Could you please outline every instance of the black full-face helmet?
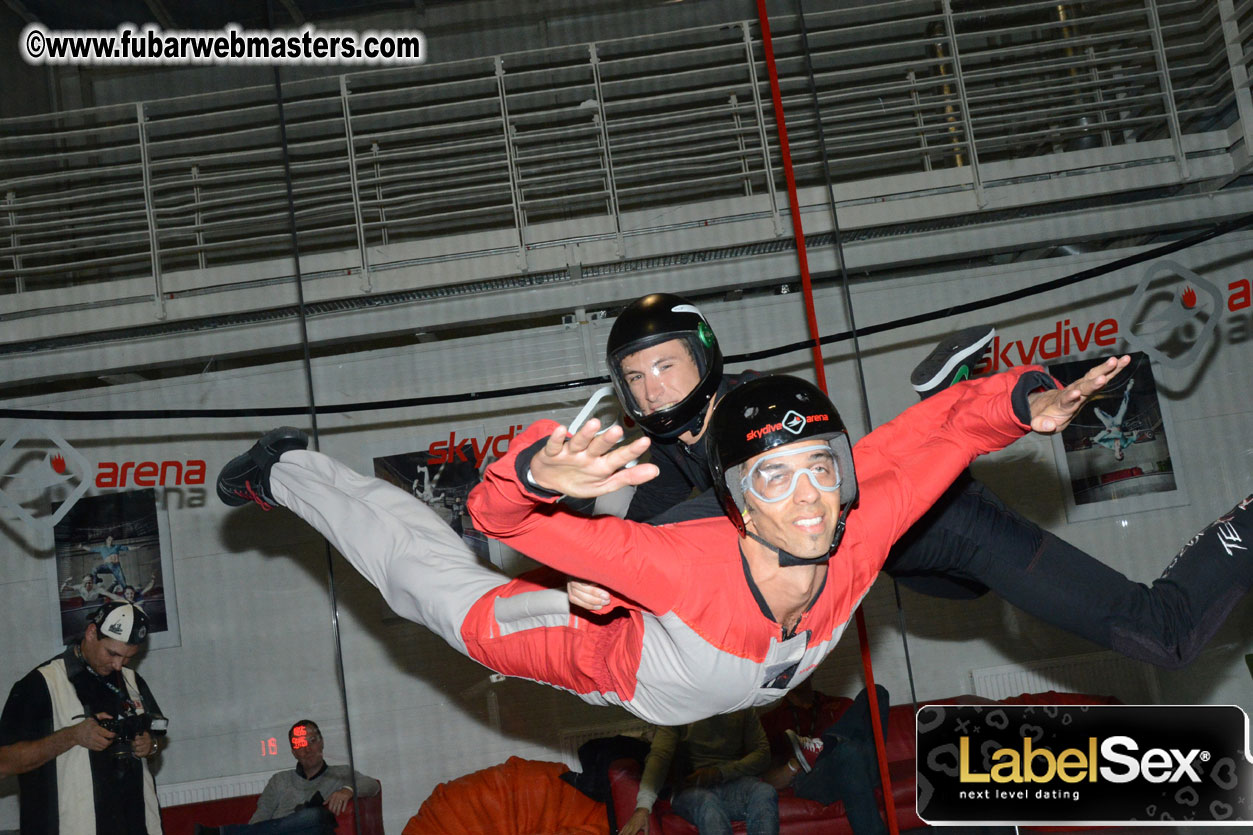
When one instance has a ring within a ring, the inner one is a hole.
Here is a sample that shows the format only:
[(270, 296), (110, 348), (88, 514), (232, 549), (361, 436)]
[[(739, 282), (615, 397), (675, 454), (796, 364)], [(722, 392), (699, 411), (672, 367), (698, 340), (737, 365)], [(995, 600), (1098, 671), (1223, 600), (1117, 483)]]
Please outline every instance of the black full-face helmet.
[[(723, 359), (714, 332), (698, 308), (677, 295), (658, 293), (646, 296), (630, 304), (616, 320), (610, 332), (607, 347), (607, 363), (610, 376), (619, 400), (626, 412), (651, 437), (664, 440), (675, 438), (689, 431), (699, 433), (702, 428), (707, 405), (717, 392), (722, 379)], [(642, 350), (673, 340), (680, 341), (697, 367), (699, 382), (681, 401), (648, 415), (634, 396), (622, 369), (622, 360)]]
[(780, 565), (821, 563), (834, 554), (842, 537), (848, 512), (857, 501), (858, 491), (849, 436), (840, 416), (828, 397), (814, 385), (799, 378), (783, 375), (771, 375), (757, 378), (734, 388), (721, 399), (715, 408), (705, 440), (715, 493), (724, 511), (742, 536), (755, 536), (747, 531), (744, 516), (747, 506), (744, 494), (753, 488), (743, 466), (755, 457), (798, 442), (809, 441), (815, 446), (829, 448), (836, 468), (833, 486), (818, 489), (839, 490), (841, 511), (834, 538), (826, 558), (803, 559), (784, 552), (772, 543), (762, 543), (779, 551)]

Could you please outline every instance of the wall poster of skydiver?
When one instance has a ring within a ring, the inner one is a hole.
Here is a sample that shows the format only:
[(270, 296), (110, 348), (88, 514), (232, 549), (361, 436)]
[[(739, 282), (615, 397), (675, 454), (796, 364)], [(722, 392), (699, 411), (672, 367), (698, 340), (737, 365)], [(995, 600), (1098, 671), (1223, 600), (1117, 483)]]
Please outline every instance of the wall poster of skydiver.
[(147, 647), (154, 649), (181, 645), (174, 589), (171, 553), (166, 528), (153, 488), (82, 497), (54, 528), (55, 556), (54, 565), (57, 607), (57, 640), (63, 645), (82, 635), (88, 618), (98, 607), (111, 601), (126, 601), (141, 607), (148, 617), (151, 636)]
[[(1081, 409), (1075, 420), (1053, 441), (1070, 522), (1098, 518), (1109, 515), (1184, 504), (1188, 501), (1181, 488), (1168, 441), (1174, 436), (1169, 414), (1159, 395), (1151, 362), (1145, 353), (1134, 352), (1131, 364), (1100, 393)], [(1050, 365), (1049, 372), (1064, 384), (1077, 380), (1092, 363), (1093, 358)]]

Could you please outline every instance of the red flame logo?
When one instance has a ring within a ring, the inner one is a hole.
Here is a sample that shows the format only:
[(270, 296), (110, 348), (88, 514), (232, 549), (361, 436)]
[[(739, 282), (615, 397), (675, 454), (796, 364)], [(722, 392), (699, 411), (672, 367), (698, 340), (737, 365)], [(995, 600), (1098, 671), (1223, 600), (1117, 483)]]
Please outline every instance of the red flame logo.
[(60, 475), (64, 475), (66, 472), (66, 464), (63, 456), (59, 454), (54, 454), (50, 460), (50, 464), (53, 470)]
[(1185, 288), (1181, 296), (1181, 301), (1185, 309), (1191, 309), (1195, 307), (1197, 300), (1196, 292), (1190, 286)]

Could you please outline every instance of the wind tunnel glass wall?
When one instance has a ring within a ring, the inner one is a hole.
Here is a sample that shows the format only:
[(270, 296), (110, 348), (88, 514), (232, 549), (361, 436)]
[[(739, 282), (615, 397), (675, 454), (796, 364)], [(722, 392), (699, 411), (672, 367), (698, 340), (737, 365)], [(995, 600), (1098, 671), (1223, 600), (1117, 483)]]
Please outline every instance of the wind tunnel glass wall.
[[(1136, 581), (1151, 584), (1191, 536), (1252, 490), (1247, 436), (1253, 304), (1248, 172), (1247, 19), (1225, 27), (1219, 4), (769, 3), (775, 66), (813, 294), (805, 294), (762, 26), (751, 3), (652, 4), (645, 16), (608, 9), (426, 29), (432, 59), (425, 66), (283, 73), (284, 147), (272, 80), (202, 94), (124, 102), (119, 80), (99, 80), (104, 106), (0, 123), (0, 289), (4, 315), (0, 470), (3, 600), (13, 628), (2, 668), (10, 684), (55, 651), (107, 593), (137, 595), (160, 628), (137, 666), (171, 721), (167, 747), (153, 764), (164, 805), (258, 791), (270, 774), (293, 766), (285, 735), (296, 718), (319, 722), (328, 760), (382, 780), (385, 830), (398, 832), (440, 783), (516, 758), (577, 764), (582, 741), (642, 728), (631, 714), (483, 668), (404, 615), (404, 591), (388, 599), (361, 571), (290, 510), (222, 506), (213, 483), (222, 467), (273, 426), (317, 427), (317, 446), (408, 509), (424, 503), (481, 563), (513, 577), (537, 565), (478, 531), (466, 502), (486, 470), (534, 420), (571, 421), (605, 384), (608, 331), (625, 304), (650, 291), (677, 292), (699, 308), (717, 334), (728, 370), (815, 376), (806, 306), (812, 305), (829, 393), (856, 440), (919, 402), (910, 375), (938, 341), (971, 325), (996, 326), (976, 378), (1038, 364), (1065, 382), (1107, 356), (1130, 353), (1133, 361), (1060, 437), (1030, 436), (973, 464), (972, 474), (1014, 511)], [(995, 698), (1050, 689), (1117, 696), (1127, 703), (1247, 703), (1250, 608), (1243, 603), (1182, 673), (1126, 659), (1059, 626), (1056, 611), (1027, 612), (994, 592), (959, 601), (922, 593), (881, 576), (864, 600), (876, 677), (897, 703), (971, 693)], [(421, 536), (384, 550), (394, 513), (363, 507), (335, 526), (342, 545), (403, 566)], [(852, 632), (813, 674), (819, 690), (852, 697), (863, 685)], [(0, 781), (0, 829), (17, 828), (16, 781)], [(901, 472), (929, 472), (927, 452), (886, 448)], [(604, 421), (621, 419), (611, 393), (591, 410)], [(597, 509), (621, 514), (632, 497), (618, 494)]]

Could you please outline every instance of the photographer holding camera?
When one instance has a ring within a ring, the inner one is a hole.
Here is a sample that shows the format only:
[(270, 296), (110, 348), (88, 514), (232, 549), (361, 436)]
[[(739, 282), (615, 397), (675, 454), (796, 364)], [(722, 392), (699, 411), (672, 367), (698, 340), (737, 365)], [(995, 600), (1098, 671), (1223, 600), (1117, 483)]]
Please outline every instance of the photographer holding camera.
[(109, 602), (91, 616), (82, 639), (14, 684), (0, 718), (0, 776), (19, 775), (21, 833), (28, 835), (55, 833), (62, 835), (160, 835), (160, 812), (147, 760), (159, 751), (157, 737), (164, 734), (166, 722), (147, 684), (125, 665), (138, 653), (148, 634), (148, 620), (142, 609), (128, 603)]

